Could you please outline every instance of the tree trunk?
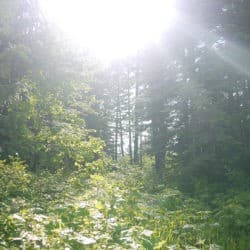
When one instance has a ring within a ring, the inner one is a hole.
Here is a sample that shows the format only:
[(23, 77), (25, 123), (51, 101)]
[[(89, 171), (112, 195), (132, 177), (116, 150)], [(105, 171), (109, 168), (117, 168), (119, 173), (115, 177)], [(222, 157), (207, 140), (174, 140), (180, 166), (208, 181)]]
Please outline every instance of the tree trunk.
[(115, 136), (114, 151), (114, 160), (117, 161), (118, 149), (118, 111), (116, 111), (115, 126)]
[(118, 102), (118, 98), (119, 92), (116, 97), (116, 101), (115, 114), (115, 139), (114, 148), (115, 146), (114, 151), (114, 160), (117, 161), (118, 157), (118, 141), (119, 125), (119, 117)]
[(142, 146), (142, 139), (143, 141), (142, 136), (142, 131), (140, 131), (139, 142), (139, 163), (141, 167), (142, 165), (142, 149), (143, 151)]
[(138, 119), (139, 121), (138, 114), (139, 116), (138, 105), (138, 97), (139, 91), (138, 76), (138, 72), (136, 72), (135, 93), (135, 106), (134, 123), (134, 127), (135, 131), (134, 138), (134, 163), (137, 164), (139, 163), (139, 154), (138, 149), (139, 139), (138, 141), (139, 133), (139, 126)]
[(120, 125), (120, 140), (121, 154), (123, 158), (124, 156), (124, 147), (123, 136), (123, 132), (122, 121), (121, 116), (119, 121)]
[(163, 149), (155, 153), (155, 167), (157, 172), (160, 177), (162, 177), (164, 167), (165, 163), (165, 156), (166, 152), (165, 149)]
[(122, 158), (124, 155), (123, 140), (123, 136), (122, 119), (121, 102), (120, 98), (120, 94), (121, 90), (120, 87), (120, 83), (118, 79), (117, 96), (117, 126), (119, 126), (118, 130), (120, 137), (120, 146)]
[(158, 172), (159, 179), (162, 179), (162, 177), (164, 173), (165, 162), (166, 146), (167, 141), (166, 136), (167, 131), (166, 130), (165, 120), (164, 107), (164, 99), (162, 98), (158, 98), (158, 100), (154, 102), (151, 119), (152, 119), (151, 127), (152, 131), (152, 140), (151, 138), (152, 145), (152, 149), (154, 154), (155, 160), (155, 167), (157, 174)]
[(128, 69), (128, 74), (127, 78), (128, 84), (127, 92), (128, 104), (128, 108), (127, 106), (128, 112), (128, 124), (129, 140), (129, 153), (130, 161), (131, 165), (133, 163), (132, 146), (132, 139), (131, 122), (131, 111), (130, 94), (130, 84), (129, 73), (130, 73)]

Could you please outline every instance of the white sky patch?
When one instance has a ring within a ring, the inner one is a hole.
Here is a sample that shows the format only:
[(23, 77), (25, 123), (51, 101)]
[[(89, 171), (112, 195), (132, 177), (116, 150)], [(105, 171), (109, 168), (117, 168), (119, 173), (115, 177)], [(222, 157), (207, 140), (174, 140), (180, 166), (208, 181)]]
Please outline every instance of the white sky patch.
[(46, 18), (57, 25), (63, 31), (67, 37), (82, 46), (87, 46), (101, 59), (108, 60), (126, 56), (135, 53), (148, 44), (156, 42), (160, 39), (161, 35), (170, 24), (176, 15), (174, 4), (174, 0), (40, 0), (42, 10)]

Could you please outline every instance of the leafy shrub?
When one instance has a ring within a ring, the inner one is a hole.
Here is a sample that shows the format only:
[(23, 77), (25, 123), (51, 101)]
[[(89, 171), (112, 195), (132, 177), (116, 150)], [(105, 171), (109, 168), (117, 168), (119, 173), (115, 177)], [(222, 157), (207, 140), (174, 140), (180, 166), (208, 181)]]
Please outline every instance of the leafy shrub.
[(223, 230), (228, 234), (233, 237), (238, 238), (242, 235), (249, 234), (250, 230), (250, 192), (248, 191), (244, 191), (246, 192), (241, 192), (233, 196), (226, 201), (226, 203), (223, 208), (217, 215), (220, 222), (223, 226)]
[(147, 168), (151, 167), (152, 165), (153, 167), (154, 161), (155, 163), (153, 156), (147, 155), (143, 155), (142, 160), (142, 165), (146, 167)]
[(240, 190), (245, 190), (249, 189), (250, 177), (247, 173), (238, 169), (236, 170), (228, 170), (227, 177), (229, 182), (233, 188), (242, 189)]
[(4, 160), (0, 160), (0, 200), (2, 200), (10, 197), (14, 197), (18, 196), (23, 195), (28, 191), (28, 186), (30, 182), (31, 178), (30, 174), (27, 171), (27, 165), (25, 165), (23, 161), (16, 157), (11, 157), (8, 161)]
[(143, 185), (146, 191), (150, 193), (157, 193), (161, 191), (165, 188), (166, 182), (164, 173), (163, 173), (161, 181), (159, 178), (159, 175), (156, 170), (154, 166), (147, 166), (146, 168), (145, 166), (143, 177)]
[(131, 163), (129, 155), (127, 155), (125, 156), (120, 159), (119, 160), (119, 166), (121, 166), (123, 168), (128, 166), (132, 164)]
[(30, 193), (32, 200), (34, 203), (39, 202), (39, 203), (43, 201), (47, 202), (48, 200), (52, 200), (56, 197), (64, 194), (63, 193), (63, 192), (67, 187), (66, 183), (67, 177), (62, 169), (60, 169), (53, 173), (49, 171), (43, 170), (42, 172), (34, 174), (32, 177), (33, 177), (32, 182), (30, 186)]
[[(87, 128), (83, 116), (84, 111), (89, 112), (91, 102), (87, 97), (80, 100), (78, 98), (70, 95), (74, 95), (70, 90), (63, 94), (63, 88), (58, 86), (56, 89), (44, 89), (26, 79), (21, 82), (22, 87), (18, 93), (17, 97), (13, 99), (9, 106), (8, 111), (1, 119), (1, 134), (4, 134), (1, 143), (1, 156), (6, 159), (9, 154), (14, 155), (17, 151), (20, 156), (29, 165), (29, 169), (33, 172), (39, 172), (42, 170), (47, 170), (54, 172), (62, 168), (70, 172), (80, 168), (91, 168), (90, 163), (95, 162), (94, 168), (98, 168), (102, 165), (94, 161), (103, 158), (104, 142), (99, 138), (92, 136), (93, 131)], [(79, 85), (79, 91), (85, 92), (87, 87)], [(83, 105), (79, 112), (79, 105)], [(23, 95), (25, 95), (25, 98), (18, 98)]]

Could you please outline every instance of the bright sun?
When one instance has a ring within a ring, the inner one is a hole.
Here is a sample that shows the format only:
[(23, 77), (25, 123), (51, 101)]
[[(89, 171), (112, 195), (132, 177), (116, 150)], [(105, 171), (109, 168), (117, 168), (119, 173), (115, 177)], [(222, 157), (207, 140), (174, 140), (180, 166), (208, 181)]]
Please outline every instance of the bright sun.
[(173, 0), (40, 0), (44, 15), (51, 21), (55, 22), (68, 38), (73, 40), (79, 44), (87, 47), (95, 53), (100, 59), (108, 61), (119, 57), (127, 56), (134, 53), (148, 44), (154, 42), (158, 41), (162, 33), (169, 25), (175, 15)]

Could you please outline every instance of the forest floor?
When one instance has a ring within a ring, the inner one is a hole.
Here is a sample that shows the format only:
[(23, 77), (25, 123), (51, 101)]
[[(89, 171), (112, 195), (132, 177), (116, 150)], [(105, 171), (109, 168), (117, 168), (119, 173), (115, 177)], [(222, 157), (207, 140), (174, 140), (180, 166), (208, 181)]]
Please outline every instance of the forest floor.
[(185, 196), (177, 190), (165, 188), (156, 193), (147, 193), (142, 183), (142, 171), (137, 168), (129, 168), (123, 170), (119, 169), (104, 176), (100, 175), (93, 175), (81, 189), (75, 188), (64, 189), (64, 193), (52, 198), (49, 194), (44, 195), (44, 199), (31, 203), (21, 199), (13, 200), (5, 219), (1, 218), (0, 223), (1, 228), (0, 249), (113, 249), (117, 250), (122, 249), (186, 249), (190, 250), (201, 249), (217, 250), (222, 249), (242, 249), (233, 247), (226, 248), (221, 246), (222, 235), (220, 225), (208, 208), (196, 200)]

